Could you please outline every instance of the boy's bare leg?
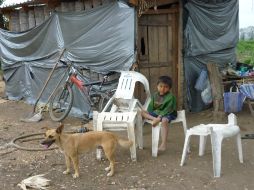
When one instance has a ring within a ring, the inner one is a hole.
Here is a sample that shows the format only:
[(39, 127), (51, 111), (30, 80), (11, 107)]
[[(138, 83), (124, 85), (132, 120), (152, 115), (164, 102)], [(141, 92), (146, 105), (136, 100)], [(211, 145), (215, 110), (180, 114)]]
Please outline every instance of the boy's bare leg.
[(159, 151), (164, 151), (166, 150), (166, 146), (168, 134), (168, 130), (169, 122), (167, 118), (162, 118), (162, 124), (161, 133), (161, 137), (162, 141), (160, 146), (159, 147)]
[(156, 126), (161, 120), (160, 116), (156, 117), (154, 117), (151, 115), (146, 111), (141, 111), (142, 118), (143, 116), (145, 118), (153, 121), (152, 124), (154, 126)]

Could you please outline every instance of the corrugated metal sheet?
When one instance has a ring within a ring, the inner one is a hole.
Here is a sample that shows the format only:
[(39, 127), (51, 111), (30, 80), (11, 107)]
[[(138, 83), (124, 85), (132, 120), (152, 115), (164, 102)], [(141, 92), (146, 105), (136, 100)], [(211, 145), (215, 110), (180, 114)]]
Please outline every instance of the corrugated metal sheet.
[(6, 0), (1, 4), (0, 8), (3, 8), (15, 6), (30, 2), (32, 2), (35, 0)]

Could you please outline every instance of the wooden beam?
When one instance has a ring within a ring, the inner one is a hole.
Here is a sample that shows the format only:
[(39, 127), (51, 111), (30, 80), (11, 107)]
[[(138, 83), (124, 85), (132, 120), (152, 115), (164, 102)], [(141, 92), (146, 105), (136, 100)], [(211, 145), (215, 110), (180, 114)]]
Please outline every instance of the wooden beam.
[(207, 66), (208, 73), (212, 91), (213, 103), (214, 112), (213, 113), (213, 119), (216, 121), (218, 121), (218, 119), (221, 119), (220, 116), (224, 116), (225, 114), (223, 110), (223, 93), (224, 91), (222, 83), (222, 77), (219, 71), (218, 67), (216, 63), (208, 63)]
[(179, 3), (179, 0), (156, 0), (157, 7), (158, 6), (167, 5), (177, 3)]
[[(157, 1), (152, 0), (156, 3), (157, 6), (167, 5), (170, 4), (177, 3), (180, 1), (178, 0), (155, 0)], [(140, 0), (129, 0), (128, 2), (132, 5), (134, 6), (138, 6)], [(149, 1), (150, 0), (146, 1), (149, 2)]]
[(185, 82), (184, 81), (183, 62), (183, 56), (182, 52), (183, 46), (183, 21), (182, 23), (183, 15), (183, 5), (182, 1), (179, 2), (178, 11), (179, 9), (178, 20), (178, 57), (177, 67), (178, 77), (177, 85), (178, 97), (178, 108), (179, 110), (184, 108), (184, 100), (186, 96), (187, 92), (185, 95), (184, 86)]
[(141, 26), (168, 26), (172, 25), (172, 21), (165, 20), (167, 21), (161, 20), (139, 20), (139, 23), (137, 23)]
[(152, 14), (154, 14), (152, 15), (157, 14), (167, 14), (178, 13), (178, 9), (176, 8), (172, 8), (174, 9), (160, 9), (154, 10), (150, 9), (143, 13), (144, 14), (149, 14), (147, 15)]
[(129, 2), (128, 0), (129, 4), (131, 4), (133, 6), (138, 6), (138, 0), (129, 0)]
[(21, 7), (25, 7), (29, 5), (44, 4), (59, 4), (60, 0), (33, 0), (35, 1), (30, 1), (22, 4), (18, 4), (11, 6), (0, 9), (4, 12), (7, 11), (10, 11), (14, 9), (14, 8)]

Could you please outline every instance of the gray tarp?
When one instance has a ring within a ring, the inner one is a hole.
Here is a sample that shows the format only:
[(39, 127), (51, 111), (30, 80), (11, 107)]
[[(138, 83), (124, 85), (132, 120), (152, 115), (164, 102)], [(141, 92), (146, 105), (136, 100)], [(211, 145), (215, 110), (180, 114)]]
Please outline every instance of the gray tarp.
[(191, 111), (200, 111), (206, 107), (201, 99), (200, 91), (194, 90), (195, 83), (202, 69), (206, 69), (206, 64), (210, 62), (218, 64), (221, 69), (228, 63), (236, 64), (236, 56), (235, 49), (238, 42), (239, 29), (238, 12), (239, 8), (238, 4), (238, 0), (226, 0), (223, 2), (214, 4), (210, 4), (197, 0), (192, 0), (185, 4), (185, 8), (187, 9), (188, 15), (187, 21), (184, 32), (184, 61), (185, 75), (188, 93), (187, 94), (188, 106)]
[[(134, 9), (121, 2), (115, 2), (86, 11), (63, 13), (58, 12), (53, 15), (41, 25), (23, 33), (16, 33), (0, 30), (0, 40), (2, 67), (4, 71), (4, 77), (6, 81), (6, 94), (9, 99), (19, 100), (23, 98), (29, 103), (34, 103), (36, 98), (44, 83), (51, 69), (57, 60), (62, 49), (67, 48), (62, 59), (72, 61), (83, 67), (99, 73), (105, 73), (112, 71), (128, 70), (135, 60), (134, 39), (135, 12)], [(58, 68), (49, 84), (49, 85), (42, 97), (42, 101), (45, 101), (63, 73), (64, 68)], [(87, 113), (89, 109), (86, 101), (80, 96), (76, 89), (74, 106), (83, 113)]]

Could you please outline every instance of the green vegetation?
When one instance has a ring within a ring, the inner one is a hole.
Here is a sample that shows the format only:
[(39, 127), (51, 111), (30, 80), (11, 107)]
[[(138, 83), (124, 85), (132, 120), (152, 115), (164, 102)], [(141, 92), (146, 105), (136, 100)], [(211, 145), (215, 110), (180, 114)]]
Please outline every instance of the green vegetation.
[(244, 41), (240, 40), (237, 46), (237, 53), (238, 61), (244, 63), (249, 64), (254, 66), (254, 40), (250, 41)]

